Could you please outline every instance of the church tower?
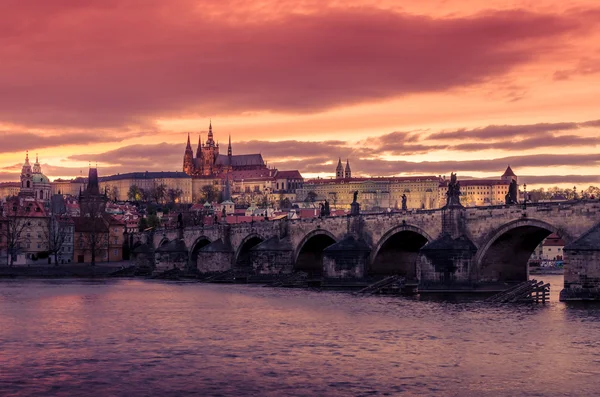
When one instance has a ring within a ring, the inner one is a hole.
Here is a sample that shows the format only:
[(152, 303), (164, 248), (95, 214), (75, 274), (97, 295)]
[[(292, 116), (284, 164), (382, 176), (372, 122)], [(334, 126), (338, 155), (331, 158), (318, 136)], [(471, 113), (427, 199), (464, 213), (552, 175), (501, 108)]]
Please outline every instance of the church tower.
[(191, 175), (194, 173), (194, 170), (193, 151), (191, 147), (190, 138), (189, 132), (188, 134), (187, 144), (186, 146), (183, 163), (183, 170), (186, 174)]
[(33, 182), (33, 174), (31, 166), (29, 162), (28, 151), (26, 153), (26, 158), (22, 168), (21, 176), (20, 177), (21, 181), (21, 185), (20, 189), (19, 196), (24, 197), (34, 197)]
[(341, 158), (339, 158), (337, 167), (336, 168), (336, 179), (343, 179), (344, 177), (344, 170), (341, 162)]
[(345, 170), (345, 177), (346, 179), (350, 179), (351, 177), (351, 170), (349, 164), (349, 160), (347, 159)]

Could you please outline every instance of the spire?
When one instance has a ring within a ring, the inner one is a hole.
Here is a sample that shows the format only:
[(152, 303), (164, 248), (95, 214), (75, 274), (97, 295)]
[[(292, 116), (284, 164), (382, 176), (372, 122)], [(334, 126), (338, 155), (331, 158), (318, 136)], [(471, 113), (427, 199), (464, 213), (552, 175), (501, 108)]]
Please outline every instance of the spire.
[(38, 157), (38, 153), (36, 153), (36, 164), (39, 163)]
[(228, 156), (231, 157), (232, 155), (231, 137), (231, 136), (229, 133), (228, 153)]
[(27, 149), (26, 154), (25, 164), (29, 164), (28, 150)]
[(199, 134), (198, 145), (196, 153), (196, 157), (199, 158), (201, 157), (201, 149), (202, 145), (201, 138), (201, 134)]
[(189, 149), (191, 150), (190, 135), (189, 131), (188, 133), (188, 136), (187, 141), (186, 150)]
[(349, 160), (347, 159), (345, 170), (345, 177), (346, 179), (350, 179), (351, 177), (351, 170), (349, 164)]
[(340, 179), (344, 178), (343, 169), (343, 167), (341, 161), (341, 156), (338, 161), (338, 164), (336, 168), (336, 178), (339, 179)]

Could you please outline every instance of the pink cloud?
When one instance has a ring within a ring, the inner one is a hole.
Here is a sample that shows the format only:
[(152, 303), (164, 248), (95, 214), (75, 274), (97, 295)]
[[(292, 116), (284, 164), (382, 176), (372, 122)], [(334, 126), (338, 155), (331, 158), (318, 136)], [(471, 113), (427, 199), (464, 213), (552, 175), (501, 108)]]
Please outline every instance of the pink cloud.
[[(203, 114), (231, 114), (256, 110), (292, 112), (314, 112), (345, 105), (385, 99), (414, 93), (442, 91), (485, 82), (537, 57), (536, 50), (550, 48), (563, 35), (579, 32), (587, 26), (582, 14), (551, 15), (522, 11), (488, 12), (471, 16), (439, 19), (367, 8), (341, 10), (324, 7), (320, 13), (279, 15), (271, 19), (222, 20), (195, 7), (199, 3), (183, 0), (161, 2), (153, 0), (108, 1), (85, 3), (71, 0), (48, 2), (11, 2), (0, 15), (0, 60), (0, 121), (40, 125), (114, 126), (145, 123), (155, 117), (192, 112)], [(211, 2), (210, 10), (215, 11), (217, 2)]]

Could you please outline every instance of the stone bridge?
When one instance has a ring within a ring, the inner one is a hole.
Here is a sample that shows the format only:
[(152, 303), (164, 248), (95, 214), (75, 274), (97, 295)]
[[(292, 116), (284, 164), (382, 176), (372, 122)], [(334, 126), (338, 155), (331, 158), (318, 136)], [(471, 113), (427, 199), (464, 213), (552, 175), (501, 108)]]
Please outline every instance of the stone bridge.
[(204, 273), (240, 269), (245, 269), (255, 275), (279, 275), (301, 270), (328, 278), (363, 278), (378, 275), (399, 274), (416, 281), (423, 286), (449, 283), (471, 285), (525, 280), (528, 276), (528, 260), (536, 247), (551, 233), (558, 233), (568, 245), (600, 223), (600, 201), (574, 201), (572, 202), (533, 204), (527, 206), (459, 207), (435, 210), (420, 210), (338, 217), (330, 217), (296, 220), (279, 220), (237, 224), (221, 224), (204, 227), (191, 227), (180, 230), (156, 230), (151, 236), (136, 235), (134, 249), (142, 244), (147, 246), (145, 251), (154, 253), (158, 270), (181, 266)]

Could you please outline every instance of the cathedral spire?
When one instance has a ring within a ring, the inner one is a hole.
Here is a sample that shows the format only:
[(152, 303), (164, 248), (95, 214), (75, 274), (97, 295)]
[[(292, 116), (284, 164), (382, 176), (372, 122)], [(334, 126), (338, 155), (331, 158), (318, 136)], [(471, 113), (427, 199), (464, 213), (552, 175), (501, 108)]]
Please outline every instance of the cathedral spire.
[(191, 149), (190, 137), (190, 133), (188, 132), (187, 144), (186, 149)]
[(343, 179), (344, 177), (344, 171), (341, 160), (341, 156), (338, 161), (338, 164), (336, 168), (336, 179)]
[(231, 157), (232, 155), (231, 137), (231, 136), (229, 133), (228, 153), (228, 156)]
[(349, 164), (349, 160), (347, 159), (345, 170), (345, 177), (346, 179), (350, 179), (351, 177), (351, 170)]

